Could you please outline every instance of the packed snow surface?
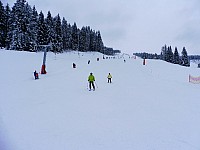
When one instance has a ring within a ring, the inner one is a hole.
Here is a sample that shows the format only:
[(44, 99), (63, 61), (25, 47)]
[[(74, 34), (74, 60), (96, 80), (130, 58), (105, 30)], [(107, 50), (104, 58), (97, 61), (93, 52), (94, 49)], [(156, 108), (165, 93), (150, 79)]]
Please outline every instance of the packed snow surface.
[[(43, 52), (34, 53), (0, 50), (0, 150), (200, 150), (200, 84), (193, 84), (188, 82), (189, 73), (193, 76), (200, 76), (200, 69), (198, 69), (196, 64), (191, 64), (191, 67), (185, 67), (168, 63), (160, 60), (147, 60), (145, 65), (142, 64), (143, 60), (139, 58), (135, 59), (126, 55), (122, 59), (120, 55), (113, 57), (107, 56), (103, 60), (103, 55), (99, 53), (84, 53), (70, 52), (54, 55), (56, 54), (48, 52), (47, 56), (46, 67), (47, 74), (43, 75), (39, 73), (39, 80), (34, 80), (33, 73), (35, 70), (40, 72), (43, 59)], [(91, 71), (96, 79), (96, 91), (88, 91), (88, 84), (87, 79)], [(112, 83), (107, 83), (107, 76), (110, 72), (112, 76)], [(72, 63), (76, 64), (77, 68), (72, 68)], [(99, 62), (96, 58), (100, 58)]]

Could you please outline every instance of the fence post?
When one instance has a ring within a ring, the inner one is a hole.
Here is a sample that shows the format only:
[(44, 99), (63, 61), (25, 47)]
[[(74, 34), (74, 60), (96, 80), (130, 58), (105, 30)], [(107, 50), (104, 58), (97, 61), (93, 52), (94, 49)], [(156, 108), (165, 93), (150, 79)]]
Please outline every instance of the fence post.
[(190, 81), (190, 73), (189, 75), (189, 83)]

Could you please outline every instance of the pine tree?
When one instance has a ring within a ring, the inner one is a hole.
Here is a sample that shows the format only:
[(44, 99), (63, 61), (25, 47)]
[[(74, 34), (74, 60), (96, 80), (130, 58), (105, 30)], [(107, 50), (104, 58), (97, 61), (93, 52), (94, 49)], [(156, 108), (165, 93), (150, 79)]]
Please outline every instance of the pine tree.
[(67, 49), (72, 49), (72, 28), (70, 24), (68, 24), (67, 29), (66, 42)]
[(44, 19), (44, 13), (43, 15), (42, 10), (39, 15), (38, 24), (38, 30), (37, 37), (38, 45), (48, 45), (49, 36), (47, 27), (46, 23)]
[(67, 38), (68, 26), (67, 22), (63, 16), (62, 25), (62, 39), (63, 43), (62, 41), (63, 46), (62, 44), (64, 50), (68, 49), (67, 48)]
[(165, 61), (167, 61), (167, 46), (166, 45), (162, 47), (161, 52), (161, 59)]
[(90, 26), (86, 27), (86, 35), (85, 48), (86, 51), (89, 51), (90, 45), (90, 27), (88, 27)]
[(100, 31), (99, 30), (96, 34), (97, 40), (96, 51), (99, 52), (103, 53), (103, 49), (104, 45), (101, 37)]
[(188, 57), (187, 52), (185, 47), (183, 47), (182, 54), (182, 65), (185, 66), (189, 67), (190, 66), (190, 62)]
[(174, 56), (174, 64), (179, 64), (180, 62), (179, 54), (177, 48), (178, 47), (175, 47)]
[(76, 25), (76, 23), (74, 23), (74, 25), (72, 27), (72, 41), (71, 42), (72, 46), (72, 50), (78, 50), (79, 48), (79, 34), (78, 29)]
[(36, 51), (35, 47), (37, 46), (37, 40), (38, 26), (37, 21), (38, 23), (38, 14), (36, 9), (35, 6), (34, 6), (31, 12), (30, 22), (29, 27), (28, 29), (30, 34), (29, 33), (30, 39), (30, 43), (29, 50), (34, 51)]
[(10, 35), (12, 40), (11, 43), (11, 49), (18, 50), (24, 50), (25, 47), (26, 49), (26, 45), (29, 40), (28, 39), (27, 29), (28, 19), (28, 14), (27, 7), (29, 7), (27, 3), (26, 5), (26, 0), (17, 0), (17, 1), (14, 5), (11, 12), (11, 22), (12, 28), (11, 26), (11, 31)]
[(56, 43), (55, 40), (55, 27), (53, 17), (52, 18), (51, 13), (52, 12), (48, 11), (47, 18), (45, 20), (47, 26), (48, 34), (48, 44), (51, 44), (49, 43), (53, 44), (53, 48), (54, 46), (55, 48), (54, 43)]
[(63, 51), (62, 44), (62, 35), (61, 30), (62, 32), (61, 20), (59, 14), (55, 17), (55, 44), (54, 42), (56, 50), (56, 51), (60, 53), (61, 52)]
[(95, 32), (96, 31), (92, 31), (91, 29), (90, 34), (90, 44), (89, 48), (90, 46), (89, 50), (92, 51), (96, 51), (97, 39)]
[(31, 7), (28, 3), (25, 4), (24, 13), (24, 35), (23, 35), (24, 37), (23, 50), (29, 51), (33, 51), (34, 50), (34, 46), (33, 44), (35, 39), (31, 36), (34, 36), (33, 28), (32, 23), (33, 23), (32, 21), (32, 17), (33, 11)]
[(6, 17), (5, 10), (3, 5), (1, 1), (0, 2), (0, 48), (3, 47), (5, 47), (6, 33), (6, 21), (5, 23), (6, 19), (5, 21)]
[(5, 31), (6, 31), (5, 36), (5, 48), (8, 49), (10, 48), (11, 36), (11, 26), (12, 28), (11, 23), (11, 10), (8, 4), (7, 3), (5, 10), (5, 15), (6, 19), (5, 17), (6, 26)]
[(83, 26), (80, 32), (79, 41), (79, 50), (83, 52), (87, 51), (86, 50), (86, 28), (84, 27)]
[(171, 63), (173, 63), (173, 54), (171, 46), (169, 48), (168, 46), (167, 55), (167, 61)]
[(10, 21), (11, 25), (11, 29), (9, 33), (10, 39), (11, 39), (10, 44), (10, 49), (16, 50), (20, 49), (20, 46), (19, 35), (21, 31), (21, 26), (19, 22), (20, 22), (22, 17), (20, 17), (22, 13), (22, 10), (20, 5), (21, 1), (19, 0), (17, 0), (17, 1), (12, 8), (11, 15), (11, 19)]

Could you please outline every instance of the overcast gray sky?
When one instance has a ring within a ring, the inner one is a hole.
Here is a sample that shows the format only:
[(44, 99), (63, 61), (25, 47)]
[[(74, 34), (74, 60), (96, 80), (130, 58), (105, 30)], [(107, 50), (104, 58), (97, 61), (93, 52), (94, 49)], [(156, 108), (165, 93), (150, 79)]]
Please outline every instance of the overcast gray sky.
[[(42, 11), (46, 15), (48, 10), (50, 10), (53, 17), (59, 13), (61, 17), (64, 17), (71, 25), (75, 22), (80, 29), (83, 26), (90, 26), (93, 30), (100, 31), (105, 46), (121, 50), (126, 53), (141, 52), (160, 53), (162, 45), (172, 46), (173, 50), (176, 45), (180, 54), (184, 45), (189, 54), (200, 54), (200, 0), (26, 0), (31, 6), (35, 5), (38, 12)], [(13, 4), (17, 0), (3, 0), (3, 4), (9, 3), (11, 7)]]

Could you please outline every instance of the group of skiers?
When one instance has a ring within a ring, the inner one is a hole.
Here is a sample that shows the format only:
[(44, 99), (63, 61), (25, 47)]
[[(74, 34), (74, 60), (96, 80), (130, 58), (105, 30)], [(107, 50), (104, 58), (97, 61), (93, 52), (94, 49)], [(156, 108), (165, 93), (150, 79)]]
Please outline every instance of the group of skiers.
[[(89, 88), (90, 92), (93, 87), (94, 92), (95, 90), (95, 83), (94, 85), (95, 78), (93, 74), (94, 73), (90, 73), (90, 75), (88, 76)], [(111, 78), (112, 80), (112, 75), (109, 73), (107, 77), (108, 81), (106, 82), (111, 83), (112, 83)], [(34, 76), (35, 80), (40, 78), (39, 77), (39, 76), (37, 72), (36, 73), (36, 69), (34, 72)]]
[[(90, 73), (90, 75), (88, 76), (89, 88), (90, 92), (92, 88), (95, 92), (95, 83), (94, 85), (95, 78), (93, 74), (94, 73)], [(112, 81), (111, 82), (112, 78), (112, 75), (109, 73), (107, 77), (108, 81), (106, 82), (111, 83)], [(39, 79), (39, 76), (37, 72), (36, 71), (35, 69), (34, 74), (34, 78), (36, 79), (34, 80)], [(74, 62), (72, 65), (72, 68), (76, 68), (76, 64)], [(88, 64), (90, 64), (90, 60), (88, 60)], [(97, 58), (97, 61), (99, 61), (99, 58)]]
[[(93, 74), (94, 73), (90, 73), (90, 75), (88, 76), (89, 88), (90, 92), (93, 87), (94, 92), (95, 90), (95, 83), (94, 85), (95, 78)], [(107, 77), (108, 81), (108, 83), (109, 83), (113, 82), (111, 81), (112, 77), (113, 76), (109, 73)]]

